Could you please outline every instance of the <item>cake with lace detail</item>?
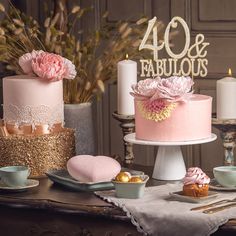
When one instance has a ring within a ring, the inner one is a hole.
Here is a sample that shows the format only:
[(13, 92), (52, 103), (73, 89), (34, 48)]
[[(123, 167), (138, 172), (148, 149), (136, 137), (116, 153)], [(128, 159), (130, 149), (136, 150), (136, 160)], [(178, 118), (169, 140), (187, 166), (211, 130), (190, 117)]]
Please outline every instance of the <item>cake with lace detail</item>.
[(60, 131), (64, 124), (64, 113), (63, 90), (62, 78), (73, 79), (76, 74), (74, 66), (70, 61), (58, 55), (41, 51), (33, 51), (32, 53), (28, 53), (19, 58), (19, 64), (26, 75), (17, 75), (3, 78), (3, 118), (6, 125), (7, 129), (10, 134), (21, 134), (25, 135), (30, 134), (45, 134), (57, 131)]
[(35, 77), (26, 75), (20, 75), (16, 76), (5, 77), (3, 80), (3, 102), (4, 120), (8, 129), (9, 133), (20, 134), (26, 134), (21, 132), (26, 132), (28, 134), (37, 132), (40, 128), (44, 128), (44, 132), (48, 133), (53, 130), (57, 129), (58, 131), (63, 125), (64, 120), (63, 97), (63, 90), (62, 81), (51, 82), (43, 81)]
[(64, 79), (73, 79), (76, 75), (75, 66), (67, 59), (55, 54), (42, 51), (33, 51), (22, 55), (19, 59), (19, 64), (22, 74), (3, 78), (3, 120), (5, 121), (0, 123), (0, 130), (5, 131), (0, 133), (0, 166), (11, 166), (19, 165), (28, 166), (31, 170), (31, 176), (42, 176), (47, 171), (51, 169), (64, 169), (68, 160), (75, 155), (75, 135), (73, 129), (63, 127), (64, 123), (63, 80)]
[(153, 141), (184, 141), (208, 138), (211, 136), (211, 119), (212, 97), (199, 94), (193, 94), (192, 85), (193, 87), (193, 80), (189, 77), (179, 77), (174, 76), (167, 78), (158, 78), (142, 80), (132, 87), (133, 91), (130, 94), (134, 96), (135, 108), (135, 123), (136, 137), (137, 139)]

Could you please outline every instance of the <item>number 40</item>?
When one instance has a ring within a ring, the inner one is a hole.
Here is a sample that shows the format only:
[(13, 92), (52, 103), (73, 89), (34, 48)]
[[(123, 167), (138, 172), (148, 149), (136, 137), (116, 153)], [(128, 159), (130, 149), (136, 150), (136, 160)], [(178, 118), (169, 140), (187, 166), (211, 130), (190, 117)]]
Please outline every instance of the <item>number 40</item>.
[[(157, 18), (155, 17), (149, 21), (147, 30), (143, 38), (139, 47), (139, 50), (145, 49), (152, 50), (153, 52), (153, 57), (155, 61), (158, 59), (158, 51), (162, 49), (165, 46), (166, 51), (171, 58), (174, 58), (179, 59), (183, 57), (184, 57), (188, 50), (190, 45), (190, 34), (188, 26), (186, 22), (180, 17), (177, 16), (172, 18), (172, 19), (167, 26), (167, 27), (164, 34), (164, 42), (163, 42), (159, 45), (158, 46), (158, 41), (157, 26), (155, 25)], [(178, 24), (178, 22), (181, 24), (184, 30), (186, 39), (185, 40), (185, 44), (184, 48), (181, 53), (177, 54), (173, 53), (171, 49), (170, 50), (169, 39), (170, 31), (171, 27), (176, 28)], [(153, 44), (146, 44), (147, 41), (151, 32), (152, 30), (153, 36)]]

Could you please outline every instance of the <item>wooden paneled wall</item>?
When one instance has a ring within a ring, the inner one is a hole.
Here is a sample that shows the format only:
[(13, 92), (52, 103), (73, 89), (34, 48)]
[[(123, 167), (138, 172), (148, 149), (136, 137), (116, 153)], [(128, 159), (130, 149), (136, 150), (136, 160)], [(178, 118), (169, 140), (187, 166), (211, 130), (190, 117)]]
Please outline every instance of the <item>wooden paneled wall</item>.
[[(216, 80), (225, 76), (229, 67), (236, 73), (236, 13), (235, 15), (236, 3), (234, 0), (155, 0), (68, 0), (69, 5), (76, 3), (85, 6), (93, 5), (95, 9), (77, 26), (82, 28), (85, 32), (91, 28), (99, 28), (101, 16), (105, 11), (109, 11), (109, 16), (107, 20), (107, 24), (114, 24), (120, 20), (127, 20), (134, 22), (142, 16), (145, 15), (149, 17), (157, 16), (157, 18), (167, 24), (173, 16), (180, 16), (184, 18), (189, 26), (192, 39), (197, 33), (203, 33), (210, 44), (208, 48), (208, 76), (205, 78), (195, 78), (195, 92), (209, 95), (213, 97), (213, 112), (215, 112), (216, 96)], [(96, 103), (95, 110), (96, 114), (95, 119), (97, 126), (98, 150), (99, 153), (110, 155), (117, 154), (123, 156), (122, 134), (117, 121), (112, 118), (112, 114), (116, 109), (116, 83), (108, 83), (106, 86), (106, 91), (101, 101)], [(214, 166), (223, 164), (223, 150), (219, 132), (213, 128), (213, 132), (218, 135), (218, 140), (212, 143), (184, 148), (183, 149), (187, 166), (200, 166), (205, 170), (210, 172)], [(150, 165), (154, 163), (156, 148), (152, 147), (135, 146), (135, 162)], [(44, 17), (43, 10), (42, 1), (21, 0), (16, 2), (22, 5), (28, 14), (32, 14), (42, 22)], [(183, 38), (180, 33), (173, 40), (175, 47), (182, 47)]]

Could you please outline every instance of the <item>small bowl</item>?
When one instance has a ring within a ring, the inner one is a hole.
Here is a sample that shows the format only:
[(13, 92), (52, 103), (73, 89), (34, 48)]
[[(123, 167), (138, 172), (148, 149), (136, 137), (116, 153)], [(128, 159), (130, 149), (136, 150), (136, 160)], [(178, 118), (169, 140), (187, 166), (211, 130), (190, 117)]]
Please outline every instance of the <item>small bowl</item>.
[(219, 184), (225, 187), (235, 187), (236, 185), (236, 166), (221, 166), (213, 168), (213, 173), (215, 178)]
[(145, 186), (149, 178), (148, 175), (140, 175), (142, 176), (138, 176), (142, 179), (142, 182), (120, 182), (113, 180), (112, 181), (113, 185), (114, 184), (116, 192), (116, 197), (121, 198), (126, 198), (135, 199), (143, 197)]

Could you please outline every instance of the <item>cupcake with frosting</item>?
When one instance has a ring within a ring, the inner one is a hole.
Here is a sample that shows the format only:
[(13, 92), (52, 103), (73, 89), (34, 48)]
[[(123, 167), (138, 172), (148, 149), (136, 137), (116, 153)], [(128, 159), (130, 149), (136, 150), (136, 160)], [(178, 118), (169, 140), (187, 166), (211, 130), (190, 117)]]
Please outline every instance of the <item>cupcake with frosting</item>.
[(208, 191), (209, 187), (210, 179), (200, 168), (196, 167), (192, 167), (190, 168), (189, 168), (183, 180), (183, 194), (187, 196), (197, 197), (201, 197), (208, 196)]

